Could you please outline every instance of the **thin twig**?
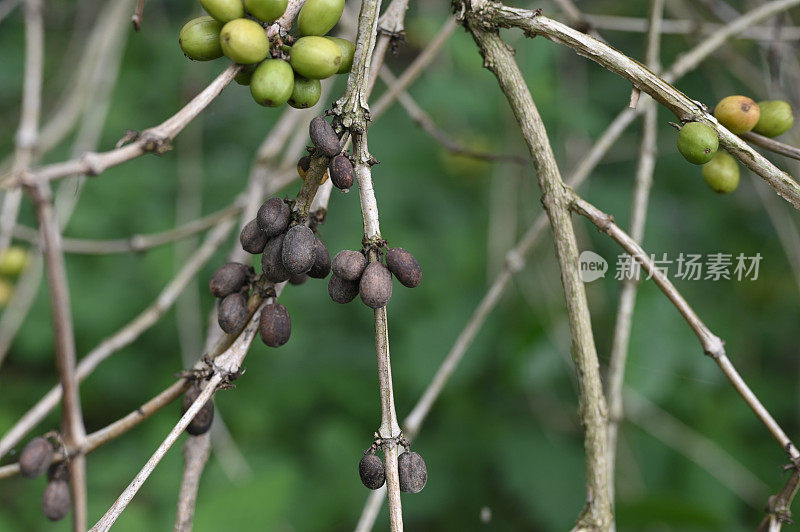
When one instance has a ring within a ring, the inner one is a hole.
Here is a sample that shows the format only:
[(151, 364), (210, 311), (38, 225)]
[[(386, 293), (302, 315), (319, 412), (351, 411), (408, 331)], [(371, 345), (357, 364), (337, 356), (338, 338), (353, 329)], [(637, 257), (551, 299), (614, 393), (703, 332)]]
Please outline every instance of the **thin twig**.
[(145, 4), (145, 0), (137, 0), (136, 8), (131, 20), (135, 31), (140, 31), (143, 15)]
[(211, 451), (210, 432), (202, 435), (187, 438), (183, 447), (184, 471), (180, 488), (174, 531), (179, 532), (191, 532), (200, 478)]
[(778, 154), (795, 159), (800, 160), (800, 149), (796, 147), (786, 144), (768, 137), (763, 136), (751, 131), (741, 135), (743, 139), (753, 144)]
[(790, 477), (779, 493), (770, 497), (767, 506), (767, 514), (759, 525), (757, 532), (779, 532), (784, 524), (792, 524), (790, 504), (800, 489), (800, 470), (794, 469)]

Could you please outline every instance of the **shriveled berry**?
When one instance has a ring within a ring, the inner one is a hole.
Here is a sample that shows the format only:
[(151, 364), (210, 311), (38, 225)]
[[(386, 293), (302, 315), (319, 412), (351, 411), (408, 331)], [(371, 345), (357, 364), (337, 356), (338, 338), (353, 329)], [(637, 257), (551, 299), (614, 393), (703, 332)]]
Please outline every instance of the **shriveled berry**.
[(334, 274), (345, 280), (352, 281), (358, 281), (363, 273), (367, 265), (367, 260), (363, 253), (358, 251), (346, 250), (341, 250), (334, 258), (332, 262), (332, 270)]
[(294, 84), (292, 92), (288, 102), (291, 107), (301, 109), (312, 107), (318, 102), (321, 95), (321, 82), (317, 79), (308, 79), (301, 76), (295, 75), (294, 80)]
[(704, 164), (712, 159), (718, 148), (718, 137), (714, 129), (707, 125), (697, 122), (689, 122), (682, 127), (677, 138), (677, 148), (686, 160), (693, 164)]
[(311, 163), (311, 156), (307, 155), (300, 158), (298, 162), (297, 169), (298, 174), (301, 178), (301, 179), (305, 180), (305, 178)]
[(329, 281), (328, 288), (329, 295), (334, 302), (344, 304), (351, 302), (359, 294), (359, 282), (346, 280), (334, 274), (332, 274)]
[(336, 74), (341, 74), (350, 72), (354, 56), (355, 49), (355, 45), (353, 42), (346, 39), (334, 37), (325, 37), (338, 45), (342, 54), (342, 62)]
[(289, 277), (289, 283), (293, 285), (301, 285), (308, 281), (309, 275), (305, 273), (301, 274), (294, 274)]
[(341, 17), (345, 4), (345, 0), (306, 0), (297, 17), (298, 28), (302, 36), (310, 35), (321, 36), (326, 34), (334, 27)]
[(279, 107), (288, 101), (292, 94), (294, 85), (294, 74), (290, 65), (286, 61), (279, 59), (267, 59), (258, 65), (252, 76), (250, 83), (251, 94), (254, 100), (261, 105), (268, 107)]
[(71, 497), (68, 483), (64, 480), (55, 480), (48, 483), (42, 495), (42, 510), (45, 517), (52, 521), (58, 521), (64, 518), (69, 512), (71, 505)]
[(376, 455), (371, 453), (364, 456), (359, 463), (359, 475), (364, 486), (372, 490), (376, 490), (383, 486), (385, 482), (385, 471), (383, 461)]
[(388, 269), (380, 262), (371, 262), (366, 267), (361, 277), (359, 285), (359, 291), (362, 301), (368, 306), (374, 309), (380, 308), (386, 306), (390, 299), (392, 294), (392, 276)]
[(422, 279), (422, 271), (418, 262), (412, 254), (403, 248), (397, 247), (389, 249), (386, 255), (386, 264), (390, 272), (406, 287), (413, 288), (419, 285)]
[(734, 134), (742, 134), (752, 130), (759, 120), (760, 114), (760, 109), (757, 103), (745, 96), (737, 95), (733, 95), (722, 99), (717, 105), (714, 110), (714, 115), (720, 123)]
[(329, 165), (329, 170), (332, 182), (336, 187), (343, 190), (347, 190), (353, 186), (354, 180), (354, 171), (352, 163), (346, 155), (341, 154), (332, 158)]
[(282, 16), (285, 11), (288, 4), (288, 0), (244, 0), (245, 7), (249, 13), (258, 19), (264, 22), (271, 22), (276, 20)]
[(728, 193), (732, 192), (738, 187), (740, 176), (740, 170), (737, 162), (731, 155), (724, 151), (720, 150), (711, 161), (702, 166), (702, 171), (703, 177), (708, 186), (717, 193)]
[[(204, 434), (210, 429), (214, 416), (214, 407), (213, 402), (210, 398), (201, 408), (186, 428), (186, 432), (194, 436), (198, 436)], [(182, 408), (182, 414), (185, 414), (200, 395), (202, 391), (199, 385), (195, 383), (185, 392)]]
[(244, 7), (241, 0), (200, 0), (200, 3), (204, 10), (215, 19), (224, 24), (229, 21), (240, 18), (245, 17)]
[(265, 246), (269, 238), (265, 232), (260, 229), (257, 224), (257, 220), (253, 219), (244, 226), (240, 234), (240, 242), (243, 249), (249, 253), (254, 254), (262, 253)]
[(341, 66), (342, 56), (341, 50), (337, 44), (323, 37), (315, 36), (302, 37), (296, 41), (289, 52), (291, 65), (295, 72), (306, 78), (313, 79), (325, 79), (336, 73)]
[(256, 218), (259, 228), (266, 233), (268, 237), (273, 237), (285, 232), (288, 226), (291, 214), (291, 210), (287, 204), (279, 198), (275, 197), (267, 200), (259, 209)]
[(179, 44), (184, 54), (191, 59), (200, 61), (204, 61), (216, 59), (223, 55), (222, 49), (220, 43), (220, 34), (222, 27), (222, 23), (209, 16), (204, 16), (188, 21), (181, 29), (179, 35)]
[(794, 118), (791, 106), (788, 102), (777, 100), (772, 101), (763, 101), (758, 103), (760, 110), (760, 117), (753, 130), (756, 133), (770, 138), (778, 136), (786, 132), (793, 126)]
[(308, 273), (310, 277), (318, 279), (324, 279), (330, 273), (331, 267), (331, 259), (328, 251), (324, 243), (319, 238), (315, 237), (315, 255), (314, 262)]
[(262, 271), (266, 279), (271, 282), (276, 283), (282, 282), (288, 280), (290, 276), (290, 272), (286, 270), (282, 260), (282, 252), (285, 235), (281, 234), (269, 240), (264, 249), (261, 259)]
[(260, 319), (259, 330), (262, 341), (268, 346), (273, 347), (278, 347), (285, 344), (289, 340), (291, 332), (291, 323), (289, 314), (286, 308), (279, 303), (269, 304), (264, 306)]
[(210, 278), (209, 285), (211, 294), (216, 297), (222, 298), (234, 292), (240, 291), (247, 281), (249, 276), (253, 273), (253, 268), (239, 263), (232, 262), (224, 265), (217, 270)]
[(34, 478), (41, 475), (47, 470), (51, 463), (54, 452), (52, 444), (45, 437), (36, 437), (29, 441), (20, 454), (19, 464), (21, 475), (26, 478)]
[(427, 481), (427, 468), (425, 463), (421, 456), (414, 452), (407, 451), (400, 454), (398, 461), (398, 468), (400, 491), (408, 493), (418, 493), (423, 489)]
[(316, 256), (315, 249), (316, 245), (315, 238), (313, 231), (304, 225), (297, 225), (287, 230), (283, 243), (281, 255), (284, 267), (291, 274), (307, 273), (314, 264)]
[(323, 117), (316, 117), (310, 122), (309, 129), (310, 137), (313, 143), (320, 153), (329, 157), (333, 157), (340, 152), (339, 139), (332, 127)]
[[(269, 41), (263, 27), (253, 20), (242, 18), (237, 18), (226, 23), (220, 33), (220, 41), (223, 53), (234, 62), (242, 64), (253, 64), (261, 62), (267, 57), (269, 49)], [(240, 5), (242, 1), (236, 0)]]
[(218, 312), (218, 324), (223, 331), (230, 334), (240, 331), (245, 325), (247, 321), (247, 299), (244, 294), (237, 292), (227, 296), (220, 302)]

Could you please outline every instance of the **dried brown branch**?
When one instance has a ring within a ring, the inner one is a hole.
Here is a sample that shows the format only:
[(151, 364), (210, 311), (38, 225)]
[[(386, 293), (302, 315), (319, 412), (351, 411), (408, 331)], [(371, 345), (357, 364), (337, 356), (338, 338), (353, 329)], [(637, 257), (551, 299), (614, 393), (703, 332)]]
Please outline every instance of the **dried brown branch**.
[(763, 136), (751, 131), (740, 136), (744, 139), (755, 145), (784, 156), (795, 159), (800, 160), (800, 148), (795, 147), (781, 142), (768, 137)]
[(187, 438), (183, 446), (184, 470), (180, 490), (174, 530), (176, 532), (191, 532), (200, 478), (211, 451), (210, 432), (202, 435)]
[(133, 25), (135, 31), (140, 31), (143, 15), (145, 4), (145, 0), (137, 0), (137, 4), (133, 16), (131, 17), (131, 21)]
[(757, 532), (779, 532), (784, 524), (792, 524), (791, 503), (800, 488), (800, 471), (794, 469), (790, 477), (779, 493), (770, 497), (767, 506), (767, 514), (759, 525)]

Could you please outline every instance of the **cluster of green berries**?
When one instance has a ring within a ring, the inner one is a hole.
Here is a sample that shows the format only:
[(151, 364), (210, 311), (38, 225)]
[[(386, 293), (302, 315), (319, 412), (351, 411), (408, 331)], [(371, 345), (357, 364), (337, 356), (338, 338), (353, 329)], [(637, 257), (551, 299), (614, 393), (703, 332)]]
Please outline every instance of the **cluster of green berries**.
[[(705, 181), (712, 190), (719, 193), (731, 193), (738, 187), (740, 176), (738, 163), (731, 155), (723, 151), (718, 151), (719, 139), (714, 129), (704, 123), (691, 122), (682, 126), (677, 138), (677, 148), (687, 161), (702, 166), (702, 174)], [(780, 135), (792, 128), (794, 118), (791, 106), (786, 101), (764, 101), (757, 103), (746, 96), (734, 95), (722, 99), (714, 109), (714, 116), (721, 124), (733, 133), (740, 135), (751, 131), (770, 138)]]
[(8, 303), (12, 296), (14, 291), (14, 280), (24, 271), (29, 262), (29, 254), (26, 249), (18, 246), (10, 246), (0, 254), (0, 307), (4, 306)]
[[(398, 473), (400, 491), (408, 493), (419, 493), (425, 486), (428, 478), (426, 462), (417, 452), (411, 452), (406, 442), (406, 450), (398, 456)], [(375, 454), (377, 445), (373, 444), (365, 453), (358, 466), (360, 478), (364, 486), (372, 490), (377, 490), (385, 484), (385, 470), (383, 460)]]
[(348, 73), (351, 69), (355, 47), (351, 41), (326, 35), (338, 22), (344, 7), (344, 0), (306, 0), (296, 19), (299, 36), (277, 36), (271, 40), (267, 37), (266, 26), (280, 18), (286, 9), (289, 0), (200, 0), (201, 5), (210, 16), (199, 17), (186, 23), (179, 33), (179, 43), (185, 55), (191, 59), (204, 61), (216, 59), (224, 55), (236, 63), (244, 65), (243, 69), (235, 79), (240, 84), (249, 86), (254, 100), (262, 106), (278, 107), (286, 103), (295, 108), (307, 108), (316, 104), (321, 94), (320, 80), (336, 74)]
[(69, 471), (67, 462), (52, 462), (55, 455), (55, 448), (53, 443), (45, 437), (36, 437), (29, 441), (20, 454), (19, 462), (20, 472), (23, 477), (32, 479), (40, 476), (47, 472), (48, 482), (42, 496), (42, 510), (45, 517), (52, 521), (62, 520), (69, 512), (71, 505), (71, 499), (69, 485)]

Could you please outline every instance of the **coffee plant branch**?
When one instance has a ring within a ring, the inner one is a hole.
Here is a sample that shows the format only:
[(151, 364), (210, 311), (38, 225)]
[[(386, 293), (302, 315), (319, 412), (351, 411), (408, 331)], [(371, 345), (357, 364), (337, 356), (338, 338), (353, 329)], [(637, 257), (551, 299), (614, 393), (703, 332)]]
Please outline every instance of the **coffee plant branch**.
[(134, 13), (131, 18), (132, 23), (135, 31), (140, 31), (141, 27), (141, 23), (143, 18), (143, 14), (145, 5), (145, 0), (137, 0), (136, 7)]
[(188, 438), (183, 446), (184, 468), (179, 494), (174, 528), (174, 532), (191, 532), (198, 489), (204, 467), (210, 455), (211, 447), (210, 433), (208, 432), (202, 435)]
[(377, 33), (377, 39), (372, 56), (372, 61), (370, 67), (370, 72), (367, 84), (367, 93), (371, 94), (379, 74), (383, 67), (385, 57), (390, 45), (393, 49), (397, 47), (397, 42), (404, 38), (404, 23), (405, 13), (408, 7), (408, 0), (393, 0), (378, 20)]
[(795, 159), (800, 160), (800, 148), (795, 147), (773, 139), (768, 137), (763, 136), (751, 131), (740, 136), (745, 140), (753, 144), (778, 154)]
[(767, 514), (759, 525), (757, 532), (779, 532), (784, 524), (793, 524), (791, 517), (791, 504), (800, 487), (800, 470), (795, 468), (784, 486), (779, 493), (770, 497), (767, 506)]
[[(584, 19), (591, 27), (611, 31), (642, 33), (648, 33), (648, 20), (644, 18), (629, 17), (612, 15), (588, 14), (583, 14)], [(723, 26), (717, 23), (701, 22), (690, 20), (664, 19), (662, 26), (662, 34), (691, 35), (709, 35)], [(783, 26), (779, 34), (774, 34), (774, 27), (760, 26), (753, 26), (743, 30), (736, 38), (740, 39), (761, 40), (774, 39), (793, 42), (800, 39), (800, 27), (792, 26)]]

